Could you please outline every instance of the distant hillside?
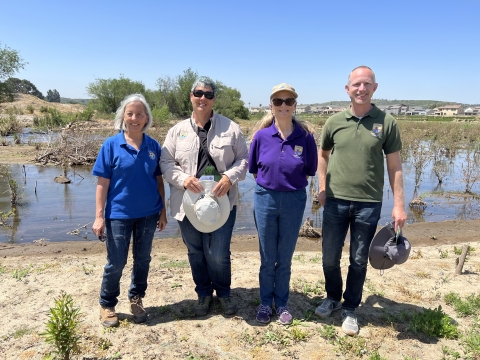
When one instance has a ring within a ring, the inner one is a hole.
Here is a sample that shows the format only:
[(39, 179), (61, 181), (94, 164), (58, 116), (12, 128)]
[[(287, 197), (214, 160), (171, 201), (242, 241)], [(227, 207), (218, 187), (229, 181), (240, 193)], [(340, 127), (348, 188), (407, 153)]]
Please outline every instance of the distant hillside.
[(61, 97), (60, 100), (61, 100), (60, 102), (64, 104), (80, 104), (85, 105), (92, 99), (74, 99)]
[[(400, 100), (394, 99), (396, 100), (378, 99), (372, 99), (372, 101), (375, 105), (380, 106), (394, 105), (403, 104), (411, 106), (420, 106), (426, 109), (432, 109), (437, 107), (454, 104), (459, 104), (461, 103), (432, 100)], [(327, 102), (318, 104), (313, 104), (319, 106), (329, 106), (333, 105), (344, 106), (348, 106), (350, 103), (350, 101), (331, 101)], [(480, 106), (477, 104), (461, 104), (465, 107), (474, 106)]]

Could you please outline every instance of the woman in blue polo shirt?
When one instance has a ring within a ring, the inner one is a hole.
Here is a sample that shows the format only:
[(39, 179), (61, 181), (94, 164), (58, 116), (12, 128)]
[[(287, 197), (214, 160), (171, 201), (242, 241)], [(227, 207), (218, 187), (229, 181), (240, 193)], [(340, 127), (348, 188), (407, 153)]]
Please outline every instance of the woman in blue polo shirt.
[(274, 302), (280, 324), (292, 324), (292, 315), (287, 305), (289, 294), (289, 285), (291, 273), (291, 263), (301, 224), (307, 199), (306, 188), (309, 176), (314, 176), (317, 168), (317, 149), (312, 129), (305, 123), (296, 120), (294, 116), (297, 94), (294, 88), (287, 84), (283, 83), (274, 87), (270, 99), (271, 112), (264, 117), (255, 128), (250, 147), (249, 162), (249, 172), (255, 176), (257, 183), (254, 196), (254, 215), (259, 238), (261, 262), (259, 277), (261, 303), (257, 309), (256, 321), (260, 324), (269, 324)]
[(152, 117), (150, 109), (144, 97), (140, 93), (126, 96), (117, 111), (114, 122), (114, 128), (121, 131), (116, 135), (107, 138), (101, 148), (93, 169), (93, 175), (98, 177), (96, 192), (96, 214), (92, 230), (101, 240), (106, 239), (107, 261), (104, 271), (100, 294), (100, 317), (102, 325), (106, 327), (118, 326), (119, 322), (115, 310), (120, 292), (120, 279), (127, 260), (130, 241), (133, 235), (132, 251), (133, 255), (133, 266), (128, 296), (134, 321), (138, 323), (148, 320), (142, 301), (147, 287), (147, 280), (151, 258), (150, 256), (155, 229), (163, 230), (167, 223), (164, 201), (164, 184), (159, 164), (161, 148), (158, 142), (145, 134), (146, 130), (151, 127)]

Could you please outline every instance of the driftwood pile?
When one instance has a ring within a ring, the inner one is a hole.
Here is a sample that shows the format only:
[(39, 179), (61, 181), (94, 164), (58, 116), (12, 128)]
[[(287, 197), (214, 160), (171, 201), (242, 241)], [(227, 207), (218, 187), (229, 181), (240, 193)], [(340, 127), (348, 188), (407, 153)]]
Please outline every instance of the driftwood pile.
[(100, 136), (88, 131), (64, 131), (56, 137), (42, 144), (35, 154), (34, 162), (44, 165), (48, 164), (65, 166), (82, 165), (90, 165), (94, 163), (97, 157), (100, 147), (106, 136)]
[(314, 228), (313, 227), (313, 220), (310, 220), (307, 216), (306, 220), (300, 229), (299, 234), (300, 237), (315, 238), (320, 238), (321, 236), (320, 232), (319, 232)]
[(415, 209), (420, 210), (424, 210), (427, 206), (426, 202), (420, 197), (416, 197), (409, 203), (409, 207)]

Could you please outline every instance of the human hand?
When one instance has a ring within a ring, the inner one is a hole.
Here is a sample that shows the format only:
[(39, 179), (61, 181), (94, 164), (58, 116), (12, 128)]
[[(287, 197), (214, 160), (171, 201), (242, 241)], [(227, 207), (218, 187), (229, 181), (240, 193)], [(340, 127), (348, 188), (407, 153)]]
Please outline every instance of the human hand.
[(222, 177), (216, 186), (212, 189), (212, 193), (217, 197), (219, 197), (223, 196), (228, 193), (232, 185), (229, 178), (225, 175), (222, 175)]
[(196, 177), (192, 176), (190, 176), (186, 178), (183, 185), (185, 189), (187, 189), (193, 192), (194, 193), (200, 193), (204, 190), (199, 181)]
[(160, 217), (158, 222), (157, 225), (159, 231), (163, 231), (168, 223), (166, 213), (166, 209), (164, 208), (160, 214)]
[(403, 207), (399, 206), (394, 206), (393, 210), (392, 211), (392, 217), (395, 222), (395, 226), (394, 230), (396, 233), (398, 228), (402, 229), (407, 219), (407, 215)]
[(324, 190), (322, 191), (320, 191), (317, 196), (317, 199), (323, 207), (325, 206), (326, 196), (326, 194)]
[(97, 236), (99, 240), (104, 241), (105, 233), (104, 234), (105, 226), (105, 220), (102, 218), (96, 218), (93, 225), (92, 224), (92, 229), (93, 233)]

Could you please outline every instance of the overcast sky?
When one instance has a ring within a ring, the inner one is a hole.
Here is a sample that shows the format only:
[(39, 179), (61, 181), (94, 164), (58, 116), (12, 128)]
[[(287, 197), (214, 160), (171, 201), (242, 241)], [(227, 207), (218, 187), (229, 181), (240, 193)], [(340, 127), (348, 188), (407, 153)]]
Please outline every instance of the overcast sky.
[(480, 10), (480, 0), (396, 1), (261, 1), (189, 1), (117, 1), (87, 0), (77, 2), (20, 0), (2, 2), (2, 20), (0, 24), (0, 43), (18, 51), (28, 64), (16, 77), (29, 80), (45, 95), (48, 89), (57, 89), (63, 98), (89, 98), (85, 87), (98, 78), (118, 78), (121, 74), (130, 79), (143, 82), (147, 88), (155, 89), (158, 77), (181, 75), (188, 68), (239, 90), (246, 105), (267, 105), (272, 86), (285, 81), (295, 87), (299, 95), (299, 103), (305, 104), (348, 99), (344, 87), (349, 72), (358, 65), (368, 65), (375, 71), (379, 86), (374, 98), (412, 100), (433, 100), (480, 104), (479, 79), (480, 31), (478, 25)]

